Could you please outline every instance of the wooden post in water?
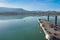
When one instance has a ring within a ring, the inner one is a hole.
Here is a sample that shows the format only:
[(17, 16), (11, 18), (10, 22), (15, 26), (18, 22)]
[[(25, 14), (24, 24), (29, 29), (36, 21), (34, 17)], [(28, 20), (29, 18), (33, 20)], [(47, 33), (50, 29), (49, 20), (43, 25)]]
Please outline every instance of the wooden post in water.
[(49, 13), (48, 15), (48, 22), (49, 20)]
[(55, 16), (55, 27), (57, 27), (57, 16)]

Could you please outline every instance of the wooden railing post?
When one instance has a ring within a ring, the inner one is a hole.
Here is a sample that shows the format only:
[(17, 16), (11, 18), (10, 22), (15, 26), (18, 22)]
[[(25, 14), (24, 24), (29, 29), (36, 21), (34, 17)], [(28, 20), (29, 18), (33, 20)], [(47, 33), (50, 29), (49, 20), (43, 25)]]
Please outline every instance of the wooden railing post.
[(57, 27), (57, 16), (55, 16), (55, 27)]
[(48, 22), (49, 20), (49, 14), (48, 16)]

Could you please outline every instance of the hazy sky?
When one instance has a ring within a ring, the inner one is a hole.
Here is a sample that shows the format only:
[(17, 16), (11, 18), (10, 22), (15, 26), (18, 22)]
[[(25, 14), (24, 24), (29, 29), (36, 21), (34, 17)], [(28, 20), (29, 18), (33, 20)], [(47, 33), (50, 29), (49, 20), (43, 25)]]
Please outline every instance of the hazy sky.
[(50, 10), (55, 10), (60, 11), (60, 0), (0, 0), (0, 7), (4, 7), (13, 8), (22, 8), (26, 10), (39, 10), (43, 11)]

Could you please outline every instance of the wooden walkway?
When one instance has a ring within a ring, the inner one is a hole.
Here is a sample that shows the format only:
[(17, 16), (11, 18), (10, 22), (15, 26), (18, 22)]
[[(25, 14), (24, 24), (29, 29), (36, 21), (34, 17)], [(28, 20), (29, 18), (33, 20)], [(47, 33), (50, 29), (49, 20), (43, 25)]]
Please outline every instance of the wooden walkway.
[(60, 29), (59, 28), (54, 26), (54, 24), (50, 23), (50, 22), (45, 20), (39, 19), (38, 22), (42, 28), (46, 36), (48, 34), (50, 38), (46, 38), (49, 40), (60, 40)]

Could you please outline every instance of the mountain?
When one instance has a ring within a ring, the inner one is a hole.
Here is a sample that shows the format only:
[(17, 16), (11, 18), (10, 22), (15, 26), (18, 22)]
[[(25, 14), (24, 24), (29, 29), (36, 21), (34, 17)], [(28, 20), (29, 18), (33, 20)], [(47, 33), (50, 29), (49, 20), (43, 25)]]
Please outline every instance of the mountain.
[(21, 8), (12, 8), (0, 7), (0, 12), (23, 12), (28, 11)]

